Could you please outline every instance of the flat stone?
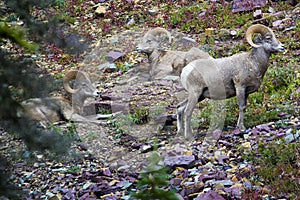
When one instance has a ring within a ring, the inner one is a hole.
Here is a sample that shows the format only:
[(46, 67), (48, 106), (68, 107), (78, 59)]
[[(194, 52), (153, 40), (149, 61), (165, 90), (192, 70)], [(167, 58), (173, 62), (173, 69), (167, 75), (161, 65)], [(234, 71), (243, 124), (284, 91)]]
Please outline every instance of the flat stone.
[(215, 191), (214, 190), (210, 190), (204, 193), (199, 194), (196, 199), (197, 200), (224, 200), (226, 199)]
[(217, 176), (215, 174), (207, 175), (209, 174), (202, 174), (204, 175), (200, 175), (198, 179), (198, 181), (203, 182), (207, 182), (205, 181), (213, 179)]
[(178, 76), (168, 75), (164, 77), (161, 79), (166, 80), (177, 81), (181, 78)]
[(115, 61), (125, 56), (124, 55), (124, 54), (117, 51), (111, 51), (107, 54), (106, 59), (109, 63), (113, 63)]
[(97, 7), (95, 11), (96, 14), (101, 15), (105, 14), (106, 12), (106, 7), (101, 5)]
[(258, 9), (260, 10), (256, 10), (253, 14), (253, 17), (256, 18), (260, 18), (262, 15), (262, 10)]
[(231, 30), (230, 33), (231, 36), (236, 36), (237, 35), (237, 31), (235, 30)]
[(143, 145), (141, 148), (141, 152), (144, 153), (146, 153), (152, 150), (153, 150), (153, 146), (151, 145)]
[(195, 159), (196, 158), (192, 155), (179, 155), (175, 156), (167, 156), (164, 161), (164, 162), (167, 166), (174, 167), (176, 166), (187, 167), (194, 163)]
[(105, 70), (106, 72), (115, 71), (116, 71), (116, 65), (114, 63), (110, 63), (108, 62), (97, 66), (98, 69), (101, 70)]
[(229, 180), (212, 180), (208, 181), (211, 183), (209, 184), (215, 185), (220, 184), (226, 187), (229, 187), (235, 184), (234, 183), (233, 181), (228, 179)]
[(157, 13), (157, 10), (153, 9), (149, 9), (148, 11), (150, 15), (153, 15)]
[(194, 44), (198, 43), (193, 39), (188, 37), (182, 37), (181, 41), (184, 43), (196, 43)]
[(277, 28), (281, 25), (282, 21), (283, 20), (277, 20), (273, 22), (272, 25), (274, 28)]

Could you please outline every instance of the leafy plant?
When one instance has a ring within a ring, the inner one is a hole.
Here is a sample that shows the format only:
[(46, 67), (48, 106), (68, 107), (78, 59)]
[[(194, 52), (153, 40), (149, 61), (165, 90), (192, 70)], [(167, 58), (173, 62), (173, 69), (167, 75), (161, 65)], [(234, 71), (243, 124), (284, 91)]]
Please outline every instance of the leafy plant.
[(129, 115), (121, 114), (119, 116), (118, 114), (114, 120), (112, 120), (112, 125), (114, 129), (115, 135), (116, 138), (120, 137), (122, 134), (128, 130), (130, 130), (131, 125), (134, 123)]
[(111, 110), (109, 109), (102, 108), (98, 108), (98, 112), (96, 113), (103, 114), (111, 114)]
[(133, 108), (133, 112), (130, 116), (132, 120), (135, 124), (143, 124), (149, 121), (149, 112), (148, 108), (141, 106), (143, 107), (137, 107), (137, 106)]
[(54, 5), (59, 7), (60, 8), (64, 7), (66, 4), (66, 0), (55, 0), (54, 3)]
[(169, 176), (167, 172), (168, 172), (168, 168), (166, 168), (163, 164), (162, 158), (157, 152), (153, 152), (147, 159), (148, 163), (144, 168), (140, 175), (141, 179), (137, 182), (139, 190), (139, 191), (132, 195), (135, 198), (144, 200), (145, 199), (153, 200), (157, 199), (164, 200), (178, 200), (178, 198), (174, 192), (170, 190), (161, 189), (169, 185), (168, 178)]
[(163, 102), (159, 102), (161, 103), (157, 103), (150, 111), (149, 109), (149, 118), (154, 118), (163, 114), (166, 112), (166, 108), (168, 104), (169, 103)]
[(121, 62), (123, 63), (117, 63), (117, 65), (116, 65), (118, 70), (122, 72), (127, 72), (131, 67), (132, 69), (132, 65), (130, 63), (126, 62)]
[(81, 171), (81, 167), (76, 165), (74, 166), (73, 166), (69, 169), (66, 171), (66, 173), (75, 174), (79, 173)]
[(257, 181), (265, 183), (269, 188), (271, 193), (276, 196), (287, 195), (289, 194), (292, 199), (297, 198), (297, 195), (300, 194), (299, 181), (300, 174), (299, 170), (300, 156), (300, 143), (298, 142), (286, 144), (284, 140), (274, 142), (267, 145), (261, 142), (258, 144), (257, 149), (254, 149), (244, 156), (247, 160), (252, 162), (256, 168)]

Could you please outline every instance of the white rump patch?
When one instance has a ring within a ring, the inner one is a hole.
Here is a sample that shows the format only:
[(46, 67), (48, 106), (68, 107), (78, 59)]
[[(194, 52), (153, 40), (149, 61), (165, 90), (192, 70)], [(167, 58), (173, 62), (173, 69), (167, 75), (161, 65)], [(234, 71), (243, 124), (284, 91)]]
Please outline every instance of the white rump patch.
[(190, 73), (195, 67), (197, 65), (193, 64), (195, 63), (194, 61), (188, 64), (188, 65), (183, 68), (181, 75), (181, 82), (184, 88), (187, 89), (186, 83), (187, 79), (187, 78)]

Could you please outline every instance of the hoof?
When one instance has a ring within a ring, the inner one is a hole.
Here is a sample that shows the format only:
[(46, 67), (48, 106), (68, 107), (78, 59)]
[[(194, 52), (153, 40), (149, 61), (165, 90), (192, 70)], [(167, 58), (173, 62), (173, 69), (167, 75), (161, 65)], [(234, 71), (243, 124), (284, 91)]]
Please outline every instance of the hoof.
[(186, 140), (190, 141), (194, 140), (194, 137), (192, 133), (185, 133), (185, 135), (184, 135)]
[(239, 131), (244, 132), (246, 131), (246, 129), (244, 125), (239, 125), (238, 127)]

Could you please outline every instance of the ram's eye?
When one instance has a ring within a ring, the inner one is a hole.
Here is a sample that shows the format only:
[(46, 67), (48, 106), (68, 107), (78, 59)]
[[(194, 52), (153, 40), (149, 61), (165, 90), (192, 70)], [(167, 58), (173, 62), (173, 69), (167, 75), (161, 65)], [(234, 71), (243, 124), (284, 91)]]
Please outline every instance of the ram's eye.
[(268, 35), (264, 38), (268, 41), (271, 41), (272, 40), (272, 36)]

